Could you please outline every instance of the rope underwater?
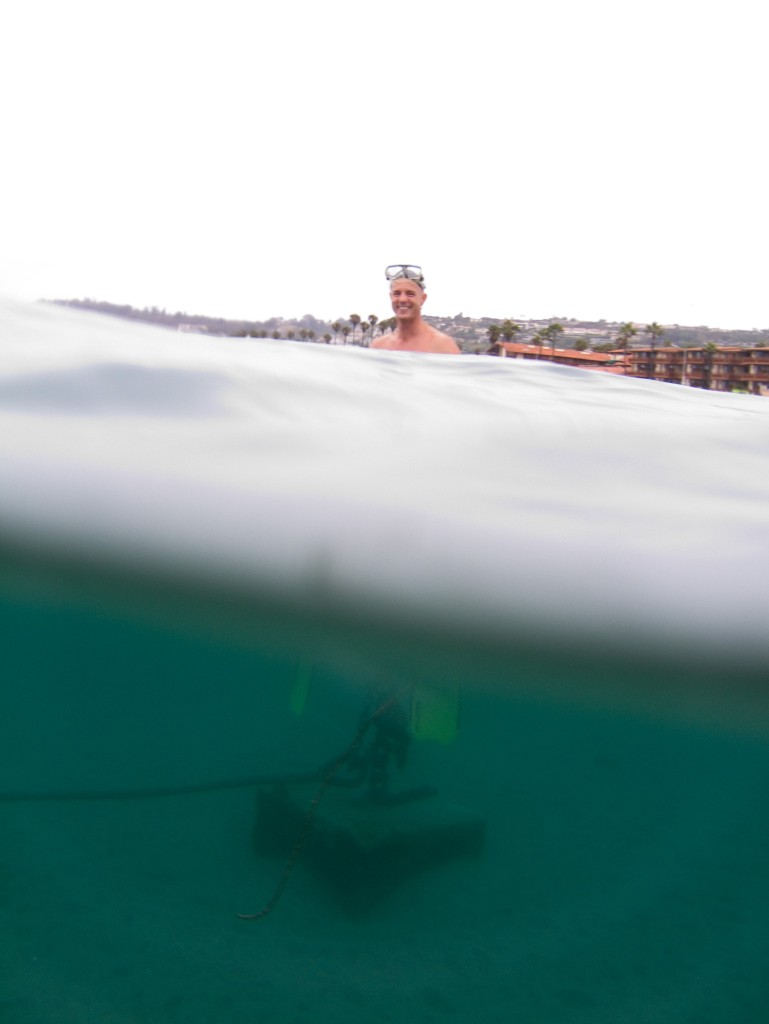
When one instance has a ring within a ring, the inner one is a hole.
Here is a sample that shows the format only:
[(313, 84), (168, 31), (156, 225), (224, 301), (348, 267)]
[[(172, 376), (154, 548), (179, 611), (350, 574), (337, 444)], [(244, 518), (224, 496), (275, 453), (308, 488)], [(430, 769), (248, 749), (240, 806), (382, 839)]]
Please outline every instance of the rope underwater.
[(412, 686), (408, 686), (385, 699), (359, 726), (346, 749), (325, 768), (315, 772), (257, 776), (197, 784), (142, 789), (23, 792), (0, 792), (0, 803), (54, 802), (138, 800), (164, 798), (250, 787), (255, 785), (312, 783), (319, 780), (319, 785), (309, 805), (301, 829), (272, 894), (266, 904), (255, 914), (236, 913), (242, 920), (258, 920), (268, 915), (275, 907), (282, 895), (310, 835), (318, 806), (329, 787), (333, 785), (340, 769), (353, 757), (372, 725), (392, 708)]
[(297, 773), (257, 776), (195, 784), (154, 788), (125, 790), (90, 790), (27, 792), (0, 792), (0, 803), (104, 801), (157, 799), (251, 787), (255, 785), (303, 783), (317, 781), (319, 777), (318, 771), (311, 773)]

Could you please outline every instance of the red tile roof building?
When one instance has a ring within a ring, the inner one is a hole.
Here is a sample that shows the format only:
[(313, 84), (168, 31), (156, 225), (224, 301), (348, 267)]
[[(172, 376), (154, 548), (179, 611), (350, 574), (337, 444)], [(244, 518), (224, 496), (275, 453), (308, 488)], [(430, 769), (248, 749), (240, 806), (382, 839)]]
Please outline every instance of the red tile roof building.
[(562, 349), (511, 342), (496, 342), (492, 347), (492, 352), (502, 357), (530, 359), (548, 361), (580, 368), (596, 369), (611, 372), (622, 372), (622, 365), (617, 365), (617, 353), (599, 353), (587, 351), (579, 351), (571, 349)]

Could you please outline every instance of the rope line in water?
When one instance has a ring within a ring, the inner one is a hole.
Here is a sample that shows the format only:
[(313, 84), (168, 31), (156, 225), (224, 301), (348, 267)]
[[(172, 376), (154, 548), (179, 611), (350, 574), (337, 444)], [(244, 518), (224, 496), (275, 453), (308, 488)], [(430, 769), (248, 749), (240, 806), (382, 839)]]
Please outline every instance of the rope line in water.
[(403, 696), (399, 691), (378, 706), (370, 716), (363, 721), (345, 750), (324, 769), (319, 772), (256, 776), (205, 783), (143, 789), (24, 792), (20, 791), (0, 792), (0, 803), (119, 801), (165, 798), (273, 784), (305, 784), (321, 780), (310, 803), (298, 836), (271, 897), (259, 911), (253, 914), (236, 914), (242, 920), (258, 920), (268, 915), (279, 901), (310, 834), (318, 806), (338, 772), (357, 750), (371, 726)]
[(0, 792), (0, 803), (83, 801), (137, 800), (163, 798), (251, 787), (256, 785), (306, 783), (317, 781), (320, 776), (317, 770), (311, 773), (298, 773), (279, 775), (268, 775), (217, 781), (206, 783), (143, 789), (117, 790), (52, 791), (44, 792)]

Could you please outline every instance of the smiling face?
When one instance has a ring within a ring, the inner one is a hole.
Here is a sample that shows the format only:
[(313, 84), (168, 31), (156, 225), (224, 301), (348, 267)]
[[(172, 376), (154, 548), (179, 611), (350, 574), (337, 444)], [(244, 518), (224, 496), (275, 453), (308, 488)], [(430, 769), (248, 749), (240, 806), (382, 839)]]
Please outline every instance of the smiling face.
[(405, 320), (414, 319), (419, 316), (423, 304), (426, 298), (426, 294), (420, 285), (414, 281), (404, 278), (399, 278), (391, 282), (390, 289), (391, 304), (397, 320)]

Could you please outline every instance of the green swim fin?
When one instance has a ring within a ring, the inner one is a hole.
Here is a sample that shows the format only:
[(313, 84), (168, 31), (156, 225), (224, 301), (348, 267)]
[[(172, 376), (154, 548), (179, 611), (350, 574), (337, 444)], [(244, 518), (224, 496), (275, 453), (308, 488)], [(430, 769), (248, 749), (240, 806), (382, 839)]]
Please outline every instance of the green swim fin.
[(453, 742), (457, 734), (459, 713), (459, 686), (455, 684), (444, 684), (420, 683), (415, 686), (412, 697), (410, 712), (410, 726), (412, 735), (417, 739), (430, 739), (446, 744)]

